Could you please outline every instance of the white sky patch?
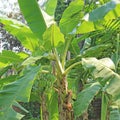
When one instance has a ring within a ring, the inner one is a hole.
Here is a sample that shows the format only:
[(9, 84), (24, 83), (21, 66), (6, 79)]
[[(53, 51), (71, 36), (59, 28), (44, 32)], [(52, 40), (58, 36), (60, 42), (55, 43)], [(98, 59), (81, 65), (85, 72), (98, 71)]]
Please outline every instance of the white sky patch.
[(41, 7), (42, 6), (48, 1), (46, 0), (39, 0), (38, 3)]
[(17, 0), (0, 0), (0, 15), (7, 15), (13, 12), (14, 10), (14, 13), (18, 13), (20, 11), (19, 8)]
[[(9, 14), (14, 12), (15, 13), (20, 13), (19, 4), (18, 6), (18, 1), (16, 0), (0, 0), (0, 15), (9, 15)], [(41, 7), (45, 5), (44, 4), (48, 1), (46, 0), (39, 0), (38, 3)]]
[(88, 21), (89, 21), (89, 14), (87, 13), (83, 18), (83, 20)]

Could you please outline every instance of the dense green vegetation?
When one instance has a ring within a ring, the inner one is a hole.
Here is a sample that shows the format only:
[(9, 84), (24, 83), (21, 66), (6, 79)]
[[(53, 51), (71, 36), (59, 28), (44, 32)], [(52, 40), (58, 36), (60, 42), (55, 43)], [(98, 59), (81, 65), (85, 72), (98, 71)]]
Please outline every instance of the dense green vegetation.
[(31, 52), (27, 53), (21, 52), (17, 53), (10, 51), (3, 50), (0, 54), (0, 120), (19, 120), (23, 118), (25, 113), (29, 112), (23, 107), (25, 102), (37, 101), (37, 104), (34, 110), (35, 111), (39, 104), (40, 114), (39, 118), (34, 118), (31, 114), (28, 119), (31, 120), (79, 120), (90, 120), (90, 115), (89, 110), (94, 106), (94, 100), (99, 99), (101, 100), (101, 107), (100, 118), (96, 119), (105, 120), (119, 120), (120, 118), (120, 69), (120, 33), (120, 2), (118, 1), (89, 1), (76, 0), (72, 1), (62, 14), (55, 17), (57, 22), (53, 19), (48, 19), (55, 15), (55, 11), (59, 10), (59, 8), (56, 9), (57, 4), (57, 0), (49, 0), (44, 6), (44, 12), (39, 6), (36, 0), (31, 0), (28, 4), (28, 0), (18, 0), (21, 11), (28, 25), (24, 24), (12, 19), (0, 17), (0, 22), (4, 24), (4, 28), (18, 39), (24, 47), (26, 47)]

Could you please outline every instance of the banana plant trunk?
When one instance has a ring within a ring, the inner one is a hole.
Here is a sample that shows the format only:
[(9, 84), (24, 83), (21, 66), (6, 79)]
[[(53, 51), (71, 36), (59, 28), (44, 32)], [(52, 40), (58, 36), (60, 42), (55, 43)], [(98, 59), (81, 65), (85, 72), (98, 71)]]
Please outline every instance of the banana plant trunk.
[(74, 120), (73, 110), (71, 102), (72, 100), (72, 91), (68, 90), (68, 85), (67, 81), (66, 76), (63, 76), (57, 79), (58, 87), (58, 104), (59, 116), (59, 120)]
[(46, 97), (44, 93), (43, 94), (41, 97), (42, 102), (41, 103), (42, 115), (42, 120), (49, 120), (49, 114), (46, 103)]

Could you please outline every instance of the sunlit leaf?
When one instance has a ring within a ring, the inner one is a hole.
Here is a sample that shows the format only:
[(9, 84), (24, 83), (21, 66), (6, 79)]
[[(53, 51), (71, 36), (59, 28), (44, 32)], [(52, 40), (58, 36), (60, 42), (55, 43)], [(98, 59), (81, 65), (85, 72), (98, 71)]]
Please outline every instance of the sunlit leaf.
[(99, 21), (97, 22), (85, 21), (83, 22), (82, 23), (77, 29), (77, 33), (80, 34), (91, 32), (97, 30), (105, 29), (104, 28), (102, 24), (103, 23)]
[(89, 21), (96, 21), (104, 18), (107, 13), (112, 10), (115, 9), (115, 8), (117, 4), (118, 3), (114, 0), (115, 1), (111, 1), (97, 8), (91, 12), (85, 15), (84, 20)]
[(84, 21), (80, 24), (77, 30), (77, 33), (80, 34), (87, 33), (92, 31), (104, 29), (104, 25), (102, 23), (102, 19), (104, 22), (107, 21), (112, 20), (119, 17), (120, 15), (120, 9), (119, 9), (120, 7), (119, 2), (115, 1), (111, 1), (107, 3), (91, 11), (91, 12), (86, 14), (83, 18)]
[[(21, 63), (27, 56), (23, 56), (22, 54), (18, 54), (11, 51), (9, 51), (3, 50), (1, 54), (0, 52), (0, 63), (4, 63), (7, 67), (8, 64), (15, 63), (13, 64), (17, 63)], [(1, 67), (1, 66), (0, 65), (0, 67)]]
[(108, 58), (105, 58), (101, 60), (97, 60), (96, 58), (86, 58), (88, 59), (84, 59), (82, 60), (84, 67), (90, 70), (91, 70), (91, 74), (95, 77), (93, 78), (99, 80), (100, 83), (104, 86), (105, 86), (105, 91), (112, 96), (114, 100), (118, 100), (120, 95), (120, 86), (119, 88), (120, 84), (120, 78), (119, 74), (118, 74), (113, 71), (115, 67), (114, 63)]
[(54, 14), (57, 3), (57, 0), (47, 0), (46, 4), (44, 6), (45, 11), (50, 15), (53, 16)]
[(46, 50), (52, 50), (52, 48), (60, 47), (58, 46), (62, 44), (66, 41), (64, 41), (64, 36), (60, 31), (59, 27), (56, 25), (54, 24), (48, 28), (43, 35), (44, 43), (45, 41), (44, 46)]
[(80, 21), (80, 17), (81, 19), (83, 17), (83, 13), (81, 12), (84, 6), (84, 1), (78, 0), (74, 0), (76, 1), (71, 2), (69, 6), (64, 12), (60, 21), (60, 27), (62, 32), (66, 34), (67, 33), (72, 32), (75, 27), (77, 26)]
[(0, 17), (0, 22), (4, 24), (5, 25), (4, 28), (13, 35), (20, 41), (22, 45), (31, 51), (32, 51), (36, 50), (39, 45), (39, 40), (32, 32), (29, 27), (20, 22), (17, 21), (12, 19), (6, 18), (4, 18)]
[(111, 10), (113, 11), (108, 12), (108, 14), (103, 18), (106, 20), (115, 19), (119, 17), (120, 17), (120, 4), (117, 4), (115, 8), (116, 9)]

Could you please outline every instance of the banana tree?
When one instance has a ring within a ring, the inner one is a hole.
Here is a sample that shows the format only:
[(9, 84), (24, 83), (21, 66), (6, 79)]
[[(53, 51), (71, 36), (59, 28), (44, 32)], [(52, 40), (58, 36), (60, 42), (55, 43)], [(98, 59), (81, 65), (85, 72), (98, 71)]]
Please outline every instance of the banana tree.
[[(112, 120), (116, 119), (118, 120), (120, 119), (119, 106), (119, 95), (120, 97), (119, 90), (119, 82), (120, 78), (119, 74), (115, 73), (115, 66), (111, 59), (107, 58), (105, 58), (98, 60), (95, 58), (84, 58), (82, 62), (83, 65), (86, 70), (90, 73), (92, 77), (91, 76), (88, 80), (88, 83), (83, 91), (78, 94), (77, 99), (74, 104), (74, 107), (76, 116), (80, 115), (85, 111), (85, 107), (88, 108), (88, 106), (95, 96), (99, 93), (99, 94), (101, 93), (102, 102), (101, 109), (101, 120), (105, 120), (108, 119)], [(107, 116), (109, 110), (110, 113), (110, 117), (108, 114)], [(84, 100), (85, 104), (83, 106), (83, 102)], [(89, 79), (92, 79), (92, 81), (90, 80)], [(116, 114), (116, 118), (115, 116)]]
[[(23, 109), (19, 102), (24, 102), (29, 101), (30, 97), (31, 91), (34, 81), (39, 81), (39, 88), (37, 89), (41, 91), (40, 95), (41, 101), (41, 119), (46, 120), (50, 119), (57, 120), (73, 120), (77, 116), (82, 114), (86, 108), (86, 103), (83, 108), (79, 108), (73, 110), (73, 102), (72, 98), (74, 94), (71, 87), (71, 89), (68, 87), (72, 85), (68, 82), (68, 76), (70, 71), (77, 66), (82, 64), (82, 57), (86, 57), (89, 52), (91, 56), (97, 54), (103, 51), (109, 47), (109, 45), (104, 44), (93, 47), (89, 46), (82, 50), (82, 54), (80, 54), (80, 49), (78, 45), (79, 42), (84, 39), (87, 41), (91, 35), (88, 33), (95, 31), (103, 31), (105, 28), (103, 23), (109, 20), (109, 15), (112, 16), (111, 20), (115, 19), (120, 16), (119, 7), (120, 7), (119, 2), (113, 1), (107, 3), (89, 13), (84, 16), (83, 12), (84, 6), (84, 2), (81, 0), (77, 0), (73, 1), (65, 11), (60, 22), (59, 27), (55, 22), (52, 18), (53, 18), (56, 5), (56, 0), (49, 0), (46, 5), (44, 11), (38, 5), (36, 0), (30, 0), (29, 2), (26, 0), (18, 0), (19, 5), (22, 13), (27, 21), (27, 25), (24, 24), (11, 19), (1, 17), (0, 20), (5, 26), (4, 27), (5, 29), (18, 38), (22, 45), (31, 51), (31, 54), (25, 53), (14, 53), (10, 51), (3, 51), (0, 55), (1, 78), (2, 84), (1, 82), (0, 101), (0, 118), (3, 120), (10, 120), (8, 119), (16, 120), (20, 120), (23, 116), (15, 111), (14, 106), (18, 107), (24, 111), (28, 112)], [(89, 102), (93, 97), (101, 88), (99, 81), (91, 86), (88, 90), (91, 91), (95, 89), (86, 101), (88, 106)], [(13, 66), (10, 68), (14, 71), (13, 75), (7, 76), (5, 75), (9, 68), (9, 66)], [(84, 34), (80, 37), (76, 37), (76, 34)], [(54, 6), (50, 6), (51, 1), (54, 2)], [(44, 80), (43, 81), (43, 76), (48, 79)], [(117, 14), (117, 15), (113, 13), (114, 10)], [(69, 53), (73, 54), (72, 58)], [(113, 93), (107, 92), (111, 95)], [(102, 24), (98, 24), (99, 21)], [(97, 50), (100, 48), (99, 52)], [(82, 92), (85, 93), (86, 96), (86, 92)], [(84, 101), (81, 102), (84, 103)]]

